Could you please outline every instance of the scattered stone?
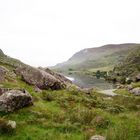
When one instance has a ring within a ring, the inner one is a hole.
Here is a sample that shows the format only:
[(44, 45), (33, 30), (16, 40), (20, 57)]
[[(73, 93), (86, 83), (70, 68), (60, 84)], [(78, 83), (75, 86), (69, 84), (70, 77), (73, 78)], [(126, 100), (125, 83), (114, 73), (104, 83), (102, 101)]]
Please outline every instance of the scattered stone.
[(140, 87), (136, 87), (138, 88), (135, 88), (131, 90), (130, 89), (130, 93), (131, 93), (137, 96), (140, 95)]
[(128, 91), (132, 90), (133, 88), (133, 86), (131, 85), (127, 85), (126, 88)]
[(14, 121), (9, 120), (7, 124), (9, 126), (13, 129), (16, 129), (16, 122)]
[(34, 88), (35, 93), (36, 92), (41, 93), (43, 91), (36, 86)]
[(92, 136), (90, 140), (106, 140), (106, 138), (102, 136), (98, 135), (94, 135), (96, 136)]
[(26, 106), (33, 105), (33, 101), (32, 97), (28, 92), (24, 90), (25, 91), (21, 90), (12, 90), (8, 91), (4, 93), (0, 96), (0, 112), (12, 112), (18, 109), (20, 109)]
[(82, 88), (84, 89), (80, 89), (80, 91), (86, 94), (90, 95), (91, 94), (93, 89), (91, 88)]
[(126, 86), (119, 84), (118, 84), (116, 88), (118, 89), (122, 89)]

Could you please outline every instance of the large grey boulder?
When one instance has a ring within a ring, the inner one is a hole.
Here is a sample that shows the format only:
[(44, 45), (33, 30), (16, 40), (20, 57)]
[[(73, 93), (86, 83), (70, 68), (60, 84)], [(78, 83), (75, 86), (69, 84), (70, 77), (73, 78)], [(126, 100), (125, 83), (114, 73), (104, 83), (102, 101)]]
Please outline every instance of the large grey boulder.
[(20, 109), (26, 106), (33, 105), (33, 102), (32, 97), (28, 92), (23, 90), (24, 91), (20, 90), (12, 90), (8, 91), (4, 93), (0, 96), (0, 112), (13, 112), (15, 110)]
[(138, 88), (135, 88), (131, 90), (130, 89), (130, 93), (131, 93), (137, 96), (140, 95), (140, 87), (136, 87)]
[(72, 81), (71, 81), (61, 74), (59, 73), (57, 73), (47, 68), (44, 69), (40, 68), (43, 70), (48, 73), (52, 75), (56, 78), (60, 80), (62, 83), (67, 84), (72, 84)]
[(33, 85), (41, 89), (49, 89), (49, 88), (54, 90), (57, 89), (62, 89), (66, 87), (66, 83), (61, 80), (57, 77), (56, 77), (52, 74), (47, 72), (44, 70), (35, 68), (28, 66), (24, 67), (19, 67), (15, 70), (16, 74), (21, 76), (22, 80), (31, 85)]

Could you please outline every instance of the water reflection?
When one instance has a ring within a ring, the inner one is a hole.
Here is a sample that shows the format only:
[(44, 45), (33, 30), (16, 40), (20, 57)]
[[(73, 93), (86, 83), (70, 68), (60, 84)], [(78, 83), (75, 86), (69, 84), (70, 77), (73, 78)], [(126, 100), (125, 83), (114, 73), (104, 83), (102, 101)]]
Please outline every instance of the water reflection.
[(76, 74), (69, 76), (69, 79), (73, 81), (73, 83), (83, 88), (90, 88), (94, 87), (99, 88), (104, 90), (108, 89), (112, 89), (114, 88), (114, 84), (110, 83), (109, 83), (102, 78), (97, 78), (93, 76), (85, 75)]

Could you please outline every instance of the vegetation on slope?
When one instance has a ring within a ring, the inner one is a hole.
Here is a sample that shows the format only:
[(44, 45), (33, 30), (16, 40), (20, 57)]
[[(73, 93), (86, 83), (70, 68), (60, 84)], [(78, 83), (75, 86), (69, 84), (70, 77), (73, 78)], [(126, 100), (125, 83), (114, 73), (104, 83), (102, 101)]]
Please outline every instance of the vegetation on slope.
[(108, 79), (114, 80), (120, 82), (124, 84), (126, 83), (126, 79), (128, 78), (129, 79), (128, 82), (135, 81), (136, 79), (136, 77), (139, 73), (140, 75), (140, 46), (137, 47), (126, 56), (126, 57), (122, 62), (115, 66), (113, 72), (110, 73), (108, 77)]
[(85, 49), (75, 54), (66, 62), (56, 65), (56, 66), (52, 68), (55, 69), (58, 71), (69, 71), (67, 70), (72, 69), (76, 71), (82, 70), (97, 69), (98, 67), (98, 70), (102, 69), (102, 67), (110, 67), (114, 66), (123, 60), (127, 55), (127, 54), (138, 46), (140, 45), (136, 44), (120, 44), (116, 45), (110, 44), (111, 45), (106, 45), (101, 47), (95, 48), (93, 48)]
[(119, 73), (117, 74), (122, 76), (123, 76), (123, 75), (127, 77), (130, 76), (134, 76), (140, 72), (140, 47), (138, 47), (133, 51), (131, 51), (128, 55), (119, 65), (115, 67), (115, 72)]
[[(25, 89), (33, 96), (34, 104), (33, 106), (27, 107), (16, 111), (12, 113), (4, 113), (0, 112), (0, 140), (63, 140), (88, 140), (93, 135), (99, 134), (100, 135), (105, 136), (107, 140), (139, 140), (140, 132), (140, 97), (133, 96), (120, 96), (110, 97), (101, 94), (96, 91), (92, 91), (88, 94), (80, 90), (77, 90), (74, 86), (68, 89), (54, 90), (49, 89), (47, 90), (42, 90), (42, 92), (35, 92), (34, 86), (29, 85), (23, 81), (20, 76), (17, 76), (12, 79), (7, 77), (6, 81), (0, 83), (0, 86), (4, 88), (21, 89)], [(9, 70), (13, 72), (14, 66), (10, 63), (3, 63), (1, 60), (1, 66), (3, 66)], [(16, 129), (11, 129), (7, 124), (8, 120), (16, 121), (17, 125)], [(132, 86), (139, 86), (137, 83)]]
[(111, 99), (104, 95), (97, 93), (97, 91), (92, 91), (91, 94), (86, 94), (77, 90), (74, 88), (67, 90), (51, 91), (53, 90), (45, 90), (40, 93), (35, 92), (33, 87), (19, 80), (17, 84), (15, 85), (11, 83), (3, 83), (3, 87), (18, 88), (24, 88), (30, 92), (34, 99), (34, 105), (8, 114), (0, 113), (0, 118), (1, 122), (12, 120), (17, 122), (17, 128), (11, 132), (9, 128), (2, 127), (0, 133), (0, 140), (20, 140), (18, 139), (26, 140), (39, 140), (51, 140), (49, 139), (58, 140), (88, 140), (92, 135), (99, 134), (107, 137), (107, 140), (138, 140), (140, 133), (140, 122), (139, 118), (140, 110), (140, 97), (136, 97), (132, 96), (128, 97), (119, 96), (113, 97)]

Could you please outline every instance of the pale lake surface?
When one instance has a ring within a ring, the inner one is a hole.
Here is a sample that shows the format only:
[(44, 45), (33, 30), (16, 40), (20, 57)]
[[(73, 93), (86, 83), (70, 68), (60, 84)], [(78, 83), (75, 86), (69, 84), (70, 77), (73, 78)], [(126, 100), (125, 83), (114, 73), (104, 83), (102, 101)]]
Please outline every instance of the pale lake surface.
[(75, 84), (81, 87), (82, 88), (95, 88), (93, 87), (98, 88), (104, 90), (110, 89), (114, 89), (115, 87), (116, 86), (112, 83), (108, 83), (110, 82), (104, 81), (106, 80), (102, 78), (100, 79), (95, 78), (97, 77), (86, 75), (79, 75), (75, 74), (73, 75), (65, 76)]

